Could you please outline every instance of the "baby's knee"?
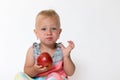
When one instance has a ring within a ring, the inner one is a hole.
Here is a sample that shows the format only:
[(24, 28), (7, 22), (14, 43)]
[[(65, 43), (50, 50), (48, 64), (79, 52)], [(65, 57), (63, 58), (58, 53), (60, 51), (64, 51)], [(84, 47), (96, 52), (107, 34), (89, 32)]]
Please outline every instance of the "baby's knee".
[(59, 73), (54, 72), (52, 73), (47, 76), (47, 80), (63, 80), (63, 79), (60, 75)]
[(14, 80), (31, 80), (31, 79), (28, 75), (23, 72), (20, 72), (16, 74)]

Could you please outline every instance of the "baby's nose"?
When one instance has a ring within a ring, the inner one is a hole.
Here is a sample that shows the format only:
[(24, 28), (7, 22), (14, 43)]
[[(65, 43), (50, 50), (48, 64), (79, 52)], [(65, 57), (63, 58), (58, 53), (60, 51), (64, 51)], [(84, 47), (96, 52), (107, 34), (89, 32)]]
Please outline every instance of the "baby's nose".
[(47, 32), (47, 34), (52, 34), (52, 31), (49, 29)]

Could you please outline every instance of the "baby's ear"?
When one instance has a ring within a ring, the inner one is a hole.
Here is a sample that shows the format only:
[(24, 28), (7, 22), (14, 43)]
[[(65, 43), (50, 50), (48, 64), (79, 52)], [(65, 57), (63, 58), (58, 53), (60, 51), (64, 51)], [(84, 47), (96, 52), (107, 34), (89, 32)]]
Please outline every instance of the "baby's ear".
[(33, 31), (36, 35), (36, 29), (35, 29)]
[(62, 29), (60, 28), (59, 35), (62, 31)]
[(37, 30), (35, 28), (33, 31), (37, 38)]

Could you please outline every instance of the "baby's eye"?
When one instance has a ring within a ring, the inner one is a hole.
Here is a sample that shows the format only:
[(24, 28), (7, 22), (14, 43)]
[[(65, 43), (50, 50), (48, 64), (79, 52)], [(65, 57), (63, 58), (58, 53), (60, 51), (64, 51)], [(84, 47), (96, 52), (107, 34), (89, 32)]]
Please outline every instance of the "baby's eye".
[(57, 30), (57, 28), (52, 28), (52, 30)]
[(46, 28), (41, 28), (41, 30), (46, 30)]

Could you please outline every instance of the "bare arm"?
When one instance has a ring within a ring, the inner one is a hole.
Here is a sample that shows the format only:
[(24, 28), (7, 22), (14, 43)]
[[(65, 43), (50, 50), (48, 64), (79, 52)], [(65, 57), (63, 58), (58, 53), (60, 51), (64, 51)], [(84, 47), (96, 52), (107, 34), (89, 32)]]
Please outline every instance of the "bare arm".
[(64, 70), (67, 74), (68, 76), (72, 76), (75, 70), (75, 66), (70, 57), (69, 55), (68, 57), (64, 57), (63, 61), (64, 59), (64, 65), (63, 63), (64, 67)]
[(37, 74), (46, 70), (46, 68), (41, 68), (41, 66), (38, 66), (35, 62), (33, 54), (33, 47), (30, 47), (28, 50), (26, 57), (26, 59), (24, 67), (24, 72), (31, 77), (35, 77)]
[(74, 47), (74, 43), (72, 41), (68, 41), (68, 43), (69, 43), (67, 47), (64, 47), (64, 45), (62, 43), (61, 46), (63, 53), (63, 62), (64, 62), (63, 66), (64, 70), (68, 76), (74, 75), (73, 74), (75, 70), (75, 66), (70, 56), (71, 51)]

